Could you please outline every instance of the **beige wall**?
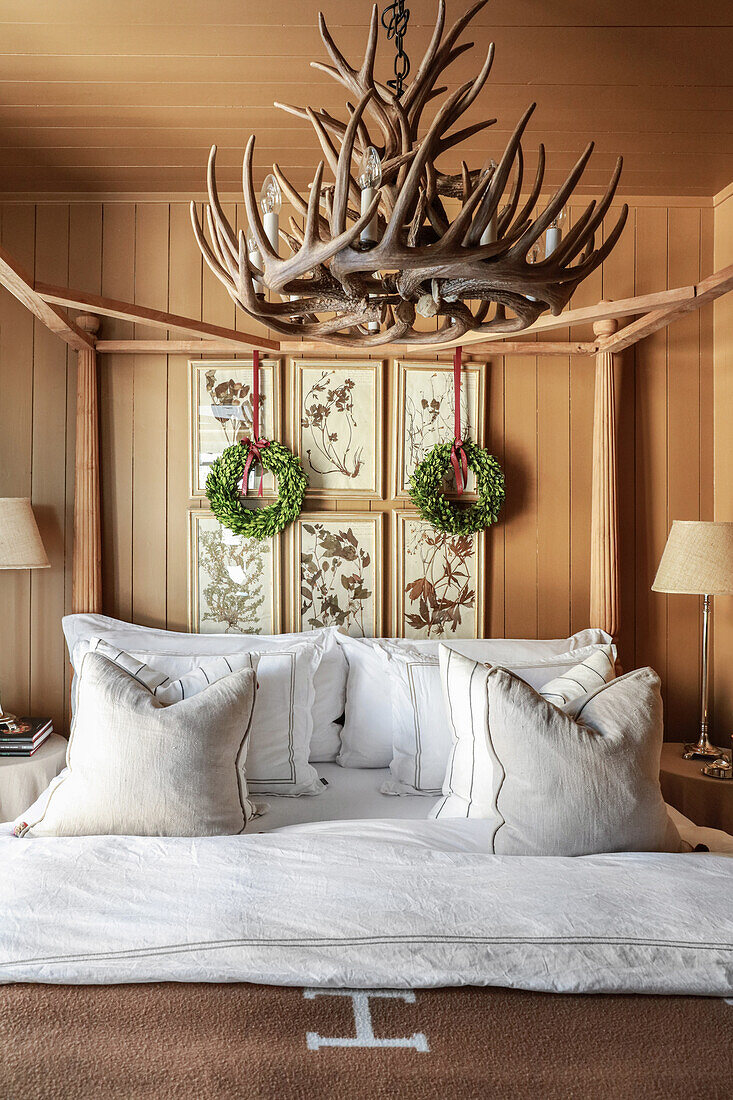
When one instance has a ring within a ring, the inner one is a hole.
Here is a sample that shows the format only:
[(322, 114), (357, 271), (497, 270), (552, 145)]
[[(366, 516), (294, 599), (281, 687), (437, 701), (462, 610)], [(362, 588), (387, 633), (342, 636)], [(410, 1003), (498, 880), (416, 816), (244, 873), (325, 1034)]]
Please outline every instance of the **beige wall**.
[[(729, 294), (714, 304), (715, 359), (714, 364), (715, 424), (714, 507), (716, 520), (733, 521), (733, 295)], [(730, 739), (733, 734), (733, 669), (730, 664), (733, 653), (733, 597), (718, 597), (714, 602), (714, 682), (713, 732), (716, 743), (730, 747)], [(733, 184), (717, 198), (714, 212), (715, 228), (715, 258), (716, 270), (733, 263)]]
[[(621, 536), (621, 655), (625, 667), (650, 662), (664, 677), (669, 718), (668, 737), (681, 738), (691, 731), (697, 711), (698, 669), (697, 607), (694, 598), (653, 595), (649, 588), (671, 519), (713, 516), (713, 321), (711, 308), (690, 315), (620, 357), (618, 379)], [(489, 533), (485, 599), (487, 632), (494, 635), (558, 636), (588, 625), (589, 543), (593, 362), (591, 358), (529, 357), (492, 360), (487, 369), (488, 443), (506, 466), (508, 502), (501, 522)], [(32, 495), (53, 568), (43, 573), (0, 573), (0, 682), (7, 706), (64, 720), (69, 679), (59, 621), (69, 604), (73, 481), (74, 357), (3, 291), (0, 295), (0, 495)], [(110, 615), (185, 630), (187, 615), (187, 369), (185, 356), (105, 356), (101, 366), (105, 608)], [(2, 206), (2, 242), (39, 278), (253, 330), (202, 265), (190, 229), (185, 204), (123, 202)], [(607, 263), (579, 289), (574, 305), (688, 284), (713, 271), (713, 208), (709, 202), (646, 199), (633, 206), (627, 231)], [(131, 336), (133, 327), (128, 322), (103, 321), (106, 338)], [(137, 336), (160, 335), (137, 325)]]

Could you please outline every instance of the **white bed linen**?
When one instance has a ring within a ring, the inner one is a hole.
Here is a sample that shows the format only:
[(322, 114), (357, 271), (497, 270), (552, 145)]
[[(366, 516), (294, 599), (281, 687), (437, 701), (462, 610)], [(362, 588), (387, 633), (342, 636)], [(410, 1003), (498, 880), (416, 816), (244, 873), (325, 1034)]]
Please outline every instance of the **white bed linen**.
[(733, 866), (720, 854), (629, 854), (572, 858), (487, 855), (487, 821), (312, 822), (261, 835), (206, 838), (80, 837), (29, 840), (0, 835), (0, 982), (95, 983), (158, 981), (237, 981), (346, 988), (494, 985), (543, 991), (733, 995)]
[(291, 798), (264, 796), (256, 798), (256, 804), (262, 815), (255, 818), (248, 825), (247, 832), (268, 832), (281, 827), (313, 822), (328, 822), (364, 819), (426, 820), (437, 799), (427, 799), (421, 795), (391, 796), (380, 793), (380, 788), (390, 776), (390, 769), (364, 769), (344, 768), (337, 764), (318, 764), (317, 770), (320, 777), (326, 780), (321, 796), (315, 799)]

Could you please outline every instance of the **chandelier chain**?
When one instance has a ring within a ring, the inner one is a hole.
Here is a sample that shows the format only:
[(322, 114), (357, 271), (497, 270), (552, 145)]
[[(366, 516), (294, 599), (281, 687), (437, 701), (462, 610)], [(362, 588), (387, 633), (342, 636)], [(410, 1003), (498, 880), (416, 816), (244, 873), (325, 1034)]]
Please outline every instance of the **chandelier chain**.
[(402, 96), (404, 89), (404, 83), (410, 71), (410, 60), (403, 47), (403, 42), (410, 16), (410, 9), (406, 8), (404, 0), (395, 0), (383, 10), (381, 17), (382, 26), (387, 30), (387, 40), (394, 38), (396, 47), (396, 53), (394, 65), (395, 78), (387, 81), (388, 86), (394, 89), (398, 99)]

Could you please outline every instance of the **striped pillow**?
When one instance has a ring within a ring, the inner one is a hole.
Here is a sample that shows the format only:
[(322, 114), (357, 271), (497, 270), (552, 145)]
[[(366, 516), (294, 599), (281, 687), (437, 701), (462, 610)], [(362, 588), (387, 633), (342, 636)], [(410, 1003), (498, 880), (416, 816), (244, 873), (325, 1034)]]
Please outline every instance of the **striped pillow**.
[(231, 673), (253, 665), (250, 653), (243, 653), (202, 657), (200, 665), (177, 679), (172, 679), (163, 672), (154, 668), (101, 638), (91, 638), (88, 650), (98, 652), (130, 674), (135, 679), (149, 689), (162, 704), (169, 705), (190, 697), (214, 682)]
[(554, 706), (512, 672), (497, 666), (488, 668), (443, 646), (440, 652), (441, 677), (454, 744), (444, 783), (444, 797), (431, 812), (431, 818), (478, 818), (488, 821), (491, 831), (488, 851), (497, 855), (578, 856), (604, 852), (681, 851), (682, 842), (666, 811), (659, 784), (659, 759), (663, 736), (663, 716), (659, 676), (647, 667), (602, 684), (561, 707)]
[(598, 688), (615, 678), (616, 646), (609, 645), (600, 647), (584, 660), (565, 673), (551, 680), (538, 691), (541, 696), (557, 706), (562, 706), (570, 701)]
[[(189, 699), (217, 681), (244, 668), (252, 668), (256, 675), (256, 697), (245, 767), (249, 794), (272, 794), (289, 796), (319, 794), (323, 789), (316, 771), (308, 761), (308, 752), (313, 729), (312, 711), (314, 692), (314, 675), (322, 656), (323, 644), (315, 641), (305, 641), (288, 649), (264, 646), (262, 650), (203, 656), (183, 659), (190, 667), (181, 673), (182, 657), (163, 653), (128, 652), (102, 638), (92, 637), (88, 647), (121, 668), (147, 689), (165, 706)], [(81, 659), (76, 646), (75, 657)]]

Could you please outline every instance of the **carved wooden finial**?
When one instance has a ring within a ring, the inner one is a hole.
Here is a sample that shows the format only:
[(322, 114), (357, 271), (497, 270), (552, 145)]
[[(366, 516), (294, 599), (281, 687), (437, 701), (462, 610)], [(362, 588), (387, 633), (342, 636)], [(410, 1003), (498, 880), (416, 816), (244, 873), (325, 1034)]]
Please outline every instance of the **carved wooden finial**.
[[(603, 337), (612, 335), (618, 329), (618, 321), (614, 318), (608, 318), (593, 322), (593, 332), (596, 337)], [(602, 299), (599, 304), (601, 306), (610, 304), (608, 300)]]
[(101, 322), (99, 317), (90, 313), (80, 313), (75, 319), (76, 325), (84, 331), (93, 336), (99, 332)]

